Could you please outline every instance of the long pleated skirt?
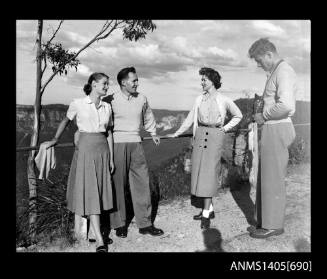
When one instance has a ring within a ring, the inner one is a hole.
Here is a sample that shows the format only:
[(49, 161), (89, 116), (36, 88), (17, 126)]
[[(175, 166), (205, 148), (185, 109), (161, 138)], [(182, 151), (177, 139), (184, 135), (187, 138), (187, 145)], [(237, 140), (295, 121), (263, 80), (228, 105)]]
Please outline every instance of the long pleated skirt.
[(106, 137), (100, 133), (87, 133), (81, 132), (80, 134), (79, 141), (72, 160), (68, 181), (67, 190), (67, 208), (76, 214), (82, 216), (86, 216), (94, 214), (100, 214), (102, 210), (110, 210), (113, 206), (111, 176), (109, 168), (109, 149)]
[(195, 138), (193, 143), (192, 162), (191, 187), (191, 194), (200, 197), (213, 197), (217, 195), (220, 184), (219, 179), (219, 175), (221, 167), (221, 158), (223, 147), (225, 133), (217, 128), (202, 127), (198, 127), (196, 131)]

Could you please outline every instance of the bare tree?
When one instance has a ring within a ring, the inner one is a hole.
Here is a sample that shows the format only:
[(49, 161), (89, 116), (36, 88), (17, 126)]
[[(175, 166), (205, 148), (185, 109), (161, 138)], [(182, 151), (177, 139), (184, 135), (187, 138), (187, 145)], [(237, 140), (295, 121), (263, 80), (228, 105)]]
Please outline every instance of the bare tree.
[[(79, 54), (91, 46), (95, 42), (108, 38), (115, 30), (122, 29), (123, 38), (132, 41), (136, 41), (143, 38), (144, 39), (149, 31), (153, 32), (156, 26), (151, 20), (107, 20), (93, 38), (76, 52), (72, 52), (63, 48), (61, 44), (52, 42), (55, 38), (63, 23), (62, 19), (50, 39), (46, 43), (42, 43), (43, 21), (38, 19), (36, 45), (36, 62), (37, 66), (36, 75), (36, 93), (34, 107), (34, 120), (30, 146), (32, 147), (37, 146), (39, 139), (40, 120), (42, 97), (47, 87), (56, 75), (68, 74), (68, 69), (73, 67), (77, 70), (80, 63), (77, 58)], [(36, 225), (37, 208), (36, 204), (37, 192), (37, 184), (34, 159), (36, 154), (35, 150), (31, 150), (28, 159), (27, 167), (29, 190), (29, 233), (31, 242), (35, 242), (36, 230)], [(52, 66), (52, 73), (49, 78), (43, 81), (44, 73), (50, 63)]]

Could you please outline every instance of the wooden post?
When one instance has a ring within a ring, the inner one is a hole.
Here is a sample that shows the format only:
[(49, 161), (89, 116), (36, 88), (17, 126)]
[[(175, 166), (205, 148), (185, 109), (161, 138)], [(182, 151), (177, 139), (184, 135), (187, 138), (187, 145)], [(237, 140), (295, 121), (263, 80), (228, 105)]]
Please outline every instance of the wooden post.
[(255, 189), (256, 189), (257, 183), (257, 179), (259, 163), (259, 159), (258, 140), (258, 132), (257, 123), (251, 123), (249, 124), (248, 145), (249, 149), (252, 155), (252, 160), (250, 170), (249, 179), (251, 186)]
[(76, 214), (75, 213), (75, 218), (74, 231), (75, 237), (80, 240), (86, 240), (87, 238), (87, 219)]

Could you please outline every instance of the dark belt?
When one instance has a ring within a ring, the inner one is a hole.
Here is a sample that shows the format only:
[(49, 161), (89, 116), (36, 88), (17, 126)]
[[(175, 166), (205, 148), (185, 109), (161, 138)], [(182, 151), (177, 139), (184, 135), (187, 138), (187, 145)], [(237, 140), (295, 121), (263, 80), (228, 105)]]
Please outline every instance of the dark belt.
[(217, 125), (209, 125), (201, 123), (198, 122), (198, 126), (201, 127), (217, 128), (221, 128), (223, 126), (221, 124)]

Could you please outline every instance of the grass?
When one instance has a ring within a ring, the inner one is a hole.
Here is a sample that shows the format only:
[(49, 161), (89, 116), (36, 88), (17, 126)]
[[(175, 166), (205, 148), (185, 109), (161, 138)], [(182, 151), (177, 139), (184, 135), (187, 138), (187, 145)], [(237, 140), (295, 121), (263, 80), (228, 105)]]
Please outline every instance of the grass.
[[(69, 169), (64, 168), (60, 175), (54, 175), (50, 176), (51, 180), (38, 180), (38, 193), (36, 202), (37, 206), (36, 237), (36, 242), (44, 241), (48, 242), (52, 242), (59, 238), (63, 238), (69, 243), (74, 243), (75, 240), (72, 233), (74, 216), (66, 207), (66, 183)], [(30, 235), (33, 231), (29, 231), (28, 218), (31, 209), (26, 201), (20, 204), (16, 217), (16, 242), (17, 246), (22, 246), (26, 247), (31, 245)], [(22, 193), (18, 191), (17, 195), (21, 197), (27, 195), (26, 191)]]
[(309, 155), (307, 144), (303, 137), (297, 135), (294, 141), (289, 148), (289, 163), (292, 164), (299, 164), (303, 162), (308, 162), (310, 159), (310, 153)]

